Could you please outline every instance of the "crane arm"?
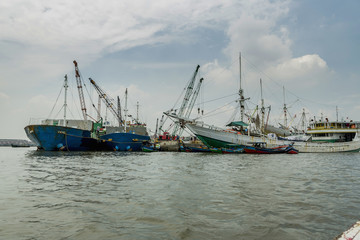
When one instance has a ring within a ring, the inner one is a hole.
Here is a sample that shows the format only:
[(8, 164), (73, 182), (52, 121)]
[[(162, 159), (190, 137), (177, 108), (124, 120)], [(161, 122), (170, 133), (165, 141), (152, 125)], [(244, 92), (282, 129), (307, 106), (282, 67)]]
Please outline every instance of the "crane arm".
[(186, 91), (183, 101), (178, 113), (178, 116), (182, 117), (188, 103), (192, 94), (193, 89), (195, 82), (196, 76), (200, 67), (199, 65), (198, 65), (189, 84)]
[(84, 96), (82, 88), (82, 84), (81, 77), (79, 71), (77, 62), (74, 60), (73, 62), (75, 66), (75, 75), (77, 83), (77, 84), (79, 95), (81, 107), (82, 112), (84, 120), (87, 120), (87, 112), (85, 102)]
[(90, 78), (89, 79), (95, 89), (98, 93), (99, 95), (103, 100), (105, 104), (111, 111), (120, 123), (122, 120), (121, 116), (117, 110), (115, 109), (114, 104), (114, 100), (109, 97), (95, 82), (95, 81)]
[(186, 113), (185, 114), (185, 118), (188, 118), (190, 115), (195, 104), (195, 102), (200, 91), (200, 88), (202, 84), (203, 78), (201, 78), (198, 83), (193, 94)]
[[(199, 65), (197, 66), (192, 78), (191, 79), (186, 91), (183, 101), (180, 108), (179, 107), (179, 111), (177, 115), (180, 117), (182, 117), (186, 108), (187, 105), (193, 92), (194, 85), (197, 73), (198, 73), (200, 67)], [(173, 135), (177, 135), (176, 134), (179, 128), (179, 123), (177, 123), (174, 128), (173, 133)]]

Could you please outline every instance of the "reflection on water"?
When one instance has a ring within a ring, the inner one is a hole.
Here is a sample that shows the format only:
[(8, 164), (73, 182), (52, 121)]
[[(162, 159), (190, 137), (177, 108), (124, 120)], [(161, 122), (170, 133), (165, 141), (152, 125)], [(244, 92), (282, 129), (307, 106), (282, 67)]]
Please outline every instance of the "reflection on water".
[(0, 236), (5, 239), (332, 239), (359, 219), (360, 170), (358, 153), (346, 154), (309, 154), (287, 155), (231, 155), (192, 153), (170, 153), (164, 152), (150, 153), (92, 152), (42, 152), (31, 149), (1, 148), (0, 152), (1, 156), (0, 185)]

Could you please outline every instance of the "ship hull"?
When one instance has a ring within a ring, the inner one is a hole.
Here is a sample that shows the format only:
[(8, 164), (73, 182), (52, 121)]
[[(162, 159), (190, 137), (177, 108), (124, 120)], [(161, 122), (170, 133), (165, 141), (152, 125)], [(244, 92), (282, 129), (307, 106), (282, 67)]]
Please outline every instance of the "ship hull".
[(192, 123), (187, 123), (186, 127), (193, 133), (202, 141), (209, 147), (218, 148), (225, 148), (230, 147), (235, 145), (242, 146), (248, 146), (255, 142), (265, 142), (269, 148), (274, 147), (280, 145), (288, 145), (293, 143), (293, 147), (301, 153), (312, 153), (335, 152), (359, 152), (360, 148), (360, 141), (341, 142), (331, 143), (300, 142), (294, 142), (282, 140), (272, 139), (265, 137), (258, 137), (239, 134), (235, 132), (224, 131), (224, 130), (214, 127), (210, 128), (206, 126), (202, 126)]
[(30, 125), (25, 127), (25, 131), (30, 140), (31, 140), (36, 144), (38, 148), (47, 151), (140, 151), (144, 141), (150, 140), (149, 136), (127, 133), (116, 133), (106, 134), (98, 138), (92, 137), (92, 131), (75, 128), (61, 126), (45, 125)]
[(131, 133), (110, 133), (112, 134), (107, 134), (100, 137), (100, 139), (106, 143), (106, 149), (104, 150), (125, 151), (142, 151), (142, 147), (145, 143), (150, 141), (150, 137), (146, 135), (143, 135)]

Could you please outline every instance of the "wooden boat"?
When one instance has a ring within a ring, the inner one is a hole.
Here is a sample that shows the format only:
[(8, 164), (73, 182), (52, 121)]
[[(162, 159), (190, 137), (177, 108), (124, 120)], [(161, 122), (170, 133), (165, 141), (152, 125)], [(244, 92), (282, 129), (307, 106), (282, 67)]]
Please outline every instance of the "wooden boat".
[[(299, 136), (294, 139), (293, 135), (291, 139), (287, 138), (278, 139), (275, 134), (275, 138), (267, 136), (268, 133), (277, 133), (286, 136), (285, 132), (280, 129), (271, 129), (264, 124), (265, 112), (264, 106), (262, 98), (262, 106), (261, 127), (252, 126), (256, 119), (250, 119), (249, 123), (242, 122), (245, 118), (245, 102), (247, 99), (243, 94), (243, 90), (241, 87), (241, 54), (239, 58), (240, 68), (240, 80), (239, 99), (237, 100), (240, 104), (240, 117), (239, 121), (234, 121), (226, 125), (232, 129), (225, 129), (217, 127), (213, 125), (209, 125), (197, 119), (192, 119), (177, 115), (176, 112), (167, 112), (165, 114), (179, 122), (188, 129), (199, 139), (210, 148), (228, 148), (234, 145), (248, 145), (248, 142), (266, 142), (268, 147), (275, 147), (281, 145), (287, 145), (294, 142), (294, 147), (300, 152), (315, 153), (356, 152), (360, 152), (360, 138), (357, 133), (360, 128), (360, 122), (342, 122), (316, 121), (311, 124), (307, 132), (312, 136), (313, 141), (309, 140), (308, 136)], [(286, 110), (286, 104), (284, 104), (284, 110)], [(295, 153), (294, 150), (288, 153)], [(261, 87), (263, 86), (260, 80)]]
[(245, 153), (260, 154), (276, 154), (283, 153), (296, 154), (299, 152), (294, 148), (293, 148), (292, 144), (287, 145), (283, 145), (275, 147), (270, 148), (266, 148), (266, 143), (264, 142), (257, 142), (250, 146), (244, 146), (244, 149)]
[(360, 240), (360, 221), (357, 222), (347, 230), (344, 232), (339, 236), (334, 239), (339, 240)]

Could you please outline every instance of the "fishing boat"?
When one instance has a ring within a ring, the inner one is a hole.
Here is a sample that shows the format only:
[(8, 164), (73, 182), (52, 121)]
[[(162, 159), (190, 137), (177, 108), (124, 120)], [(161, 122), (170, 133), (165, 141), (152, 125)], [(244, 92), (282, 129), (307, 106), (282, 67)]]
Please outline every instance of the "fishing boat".
[[(126, 118), (124, 122), (120, 115), (120, 111), (116, 111), (113, 106), (114, 105), (112, 101), (95, 82), (91, 78), (90, 80), (99, 94), (99, 99), (101, 98), (117, 117), (119, 120), (119, 126), (105, 126), (101, 117), (96, 121), (87, 119), (88, 115), (86, 109), (84, 97), (82, 89), (82, 82), (76, 61), (74, 61), (75, 67), (75, 74), (77, 82), (81, 106), (84, 119), (82, 120), (67, 119), (66, 115), (67, 103), (67, 89), (68, 87), (67, 76), (65, 76), (64, 86), (65, 90), (64, 105), (64, 119), (47, 119), (43, 120), (39, 123), (29, 125), (25, 127), (25, 131), (30, 140), (34, 142), (39, 149), (47, 151), (100, 151), (104, 150), (109, 151), (140, 151), (143, 144), (151, 140), (147, 134), (139, 134), (132, 129), (134, 128), (128, 128)], [(125, 106), (125, 113), (127, 111)]]
[(250, 146), (244, 146), (244, 151), (245, 153), (260, 154), (276, 154), (283, 153), (296, 154), (299, 152), (291, 145), (293, 144), (288, 145), (284, 145), (275, 147), (269, 148), (266, 147), (266, 142), (257, 142)]

